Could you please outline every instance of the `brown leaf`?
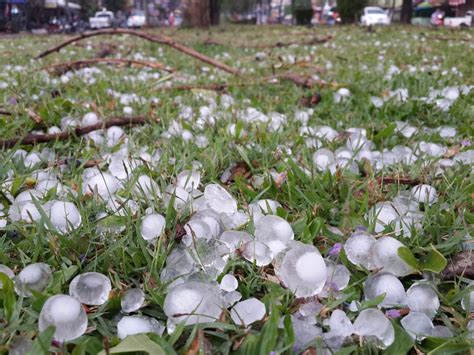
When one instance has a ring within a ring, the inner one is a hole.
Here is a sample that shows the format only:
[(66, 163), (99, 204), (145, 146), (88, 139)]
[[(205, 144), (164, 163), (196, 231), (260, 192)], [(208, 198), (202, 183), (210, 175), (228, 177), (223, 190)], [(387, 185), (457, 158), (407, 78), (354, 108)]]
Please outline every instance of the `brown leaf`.
[(38, 125), (42, 123), (43, 121), (40, 115), (35, 112), (34, 111), (30, 109), (26, 109), (26, 111), (30, 119)]
[(252, 176), (250, 169), (250, 168), (247, 163), (246, 163), (242, 161), (237, 163), (229, 168), (223, 173), (221, 177), (221, 181), (225, 184), (229, 184), (235, 182), (237, 179), (242, 177), (248, 179)]
[(474, 252), (471, 250), (466, 250), (461, 252), (452, 258), (446, 267), (441, 274), (443, 279), (453, 279), (456, 277), (465, 277), (470, 279), (474, 279)]
[(299, 102), (301, 106), (308, 107), (313, 107), (317, 105), (321, 102), (321, 95), (318, 93), (314, 93), (314, 94), (307, 96), (302, 97)]
[(187, 233), (183, 225), (179, 224), (177, 224), (176, 227), (175, 239), (177, 242), (181, 242), (183, 236)]

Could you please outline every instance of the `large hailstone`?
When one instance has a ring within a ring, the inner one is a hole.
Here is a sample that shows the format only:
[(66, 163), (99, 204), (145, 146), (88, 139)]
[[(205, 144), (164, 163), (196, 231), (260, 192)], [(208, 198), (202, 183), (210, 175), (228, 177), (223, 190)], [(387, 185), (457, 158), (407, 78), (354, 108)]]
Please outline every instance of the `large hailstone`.
[(216, 211), (220, 213), (227, 213), (225, 214), (235, 213), (237, 210), (237, 203), (235, 199), (225, 189), (219, 185), (215, 184), (210, 184), (205, 187), (204, 193), (204, 197), (211, 208)]
[(274, 263), (275, 273), (286, 287), (295, 293), (296, 297), (308, 297), (313, 296), (321, 292), (325, 284), (327, 275), (327, 268), (324, 260), (317, 249), (313, 245), (309, 245), (296, 241), (289, 241), (287, 249), (281, 252), (277, 257)]
[(328, 149), (324, 148), (321, 148), (314, 153), (312, 158), (315, 166), (319, 171), (323, 171), (327, 170), (330, 165), (335, 162), (335, 156), (333, 152)]
[(144, 240), (151, 241), (158, 239), (165, 231), (166, 221), (164, 217), (160, 214), (151, 214), (146, 216), (142, 219), (141, 230), (141, 235)]
[(80, 302), (71, 296), (65, 295), (56, 295), (49, 298), (44, 304), (40, 314), (38, 324), (40, 333), (51, 326), (55, 326), (54, 338), (61, 342), (69, 341), (79, 337), (85, 333), (88, 323), (88, 318)]
[(354, 333), (370, 341), (375, 341), (376, 345), (383, 349), (385, 349), (391, 345), (395, 338), (395, 332), (393, 326), (384, 313), (377, 309), (371, 308), (362, 311), (354, 321)]
[(412, 311), (425, 313), (429, 318), (434, 318), (440, 306), (440, 302), (438, 296), (431, 285), (426, 283), (414, 283), (407, 291), (407, 302), (408, 308)]
[(374, 264), (372, 258), (372, 249), (376, 241), (375, 237), (369, 234), (363, 233), (355, 233), (347, 239), (343, 247), (346, 255), (349, 261), (355, 265), (361, 266), (369, 270), (374, 269)]
[(120, 339), (124, 340), (127, 336), (131, 335), (149, 333), (153, 333), (157, 334), (161, 336), (163, 334), (165, 327), (161, 323), (154, 319), (149, 317), (143, 316), (124, 316), (117, 324), (117, 333)]
[(88, 305), (102, 305), (108, 300), (111, 289), (111, 283), (108, 277), (102, 274), (95, 272), (88, 272), (76, 276), (71, 282), (69, 286), (69, 294), (73, 297), (77, 299), (82, 303)]
[(386, 308), (405, 304), (406, 300), (406, 295), (404, 287), (398, 278), (390, 274), (379, 274), (368, 277), (364, 284), (364, 294), (366, 300), (371, 300), (381, 295), (385, 294), (383, 301), (377, 306)]
[(27, 266), (16, 276), (15, 281), (15, 290), (17, 294), (23, 297), (32, 297), (32, 290), (36, 291), (41, 292), (46, 288), (52, 279), (52, 273), (51, 269), (48, 264), (42, 263), (35, 263)]
[(253, 240), (253, 237), (248, 233), (244, 231), (241, 231), (230, 230), (223, 232), (219, 237), (219, 239), (227, 245), (232, 253), (234, 253), (236, 249), (240, 248), (242, 245), (248, 242)]
[(378, 239), (374, 245), (372, 250), (374, 263), (377, 268), (381, 268), (384, 272), (392, 274), (399, 277), (408, 275), (415, 270), (410, 266), (402, 259), (398, 255), (398, 250), (400, 247), (404, 247), (404, 244), (395, 239), (391, 237), (383, 237)]
[(411, 192), (412, 194), (414, 199), (420, 203), (426, 203), (429, 205), (433, 205), (431, 204), (436, 203), (438, 198), (436, 189), (430, 185), (422, 184), (423, 185), (418, 185), (412, 188)]
[(172, 288), (168, 293), (164, 301), (164, 311), (167, 317), (174, 323), (185, 322), (186, 326), (198, 323), (214, 322), (219, 318), (223, 308), (223, 301), (220, 296), (219, 289), (215, 286), (208, 283), (194, 281), (190, 281), (178, 285)]
[(375, 232), (378, 233), (382, 232), (385, 228), (385, 226), (393, 222), (399, 217), (399, 213), (395, 210), (391, 203), (387, 202), (381, 202), (383, 203), (378, 203), (373, 207), (369, 211), (367, 215), (370, 222), (375, 221)]
[(288, 242), (294, 238), (294, 234), (291, 225), (284, 219), (275, 215), (268, 215), (261, 218), (255, 225), (255, 239), (267, 245), (275, 256), (281, 251), (285, 249)]
[(83, 180), (83, 193), (96, 193), (100, 196), (104, 198), (114, 195), (120, 186), (119, 182), (112, 174), (100, 172), (96, 174)]
[(49, 213), (50, 220), (53, 226), (59, 231), (63, 233), (76, 229), (81, 225), (82, 219), (78, 209), (73, 203), (69, 202), (59, 201), (55, 201), (51, 206)]
[(140, 175), (137, 180), (133, 185), (132, 191), (136, 195), (143, 197), (150, 200), (154, 200), (157, 197), (161, 197), (161, 193), (158, 184), (154, 181), (147, 175)]
[(247, 260), (254, 263), (258, 266), (265, 266), (270, 264), (273, 258), (271, 251), (267, 245), (258, 241), (250, 240), (252, 241), (247, 242), (241, 246), (240, 251), (241, 255)]
[(417, 312), (411, 312), (400, 321), (402, 326), (408, 333), (413, 339), (419, 340), (423, 340), (426, 336), (430, 336), (434, 330), (434, 326), (431, 320), (425, 313)]
[(126, 291), (123, 295), (121, 299), (121, 304), (122, 312), (127, 313), (135, 312), (140, 309), (144, 305), (145, 301), (145, 294), (141, 289), (137, 288), (133, 288)]
[(266, 309), (264, 303), (255, 298), (249, 298), (249, 299), (239, 302), (232, 308), (230, 314), (232, 319), (235, 324), (240, 325), (247, 326), (255, 322), (263, 319), (266, 313)]
[(201, 180), (201, 176), (199, 172), (195, 170), (185, 170), (178, 174), (176, 181), (176, 186), (177, 186), (189, 192), (193, 191), (193, 190), (198, 188), (199, 185)]

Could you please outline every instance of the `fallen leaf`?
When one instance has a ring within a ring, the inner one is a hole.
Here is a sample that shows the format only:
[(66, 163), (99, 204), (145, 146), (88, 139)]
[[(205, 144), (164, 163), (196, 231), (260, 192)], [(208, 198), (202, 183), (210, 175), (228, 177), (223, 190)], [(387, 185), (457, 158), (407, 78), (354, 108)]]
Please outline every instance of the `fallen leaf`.
[(461, 252), (455, 256), (451, 259), (446, 267), (441, 274), (443, 279), (453, 279), (456, 277), (465, 277), (470, 279), (474, 279), (474, 252), (471, 250), (466, 250)]

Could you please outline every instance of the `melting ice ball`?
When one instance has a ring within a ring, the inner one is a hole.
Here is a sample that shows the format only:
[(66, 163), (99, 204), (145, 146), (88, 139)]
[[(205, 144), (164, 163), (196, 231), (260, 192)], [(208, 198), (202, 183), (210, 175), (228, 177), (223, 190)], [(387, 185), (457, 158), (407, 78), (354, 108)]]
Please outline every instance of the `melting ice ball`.
[(141, 230), (141, 234), (142, 238), (148, 241), (152, 241), (159, 238), (163, 233), (165, 229), (166, 221), (162, 215), (158, 214), (151, 214), (146, 216), (142, 219)]
[(130, 335), (140, 334), (147, 333), (153, 333), (157, 334), (161, 336), (163, 334), (165, 327), (161, 323), (154, 319), (149, 317), (143, 316), (124, 316), (117, 324), (117, 332), (120, 339), (123, 339)]
[(354, 333), (370, 341), (375, 341), (375, 344), (381, 348), (384, 349), (391, 345), (395, 338), (395, 332), (392, 324), (380, 310), (372, 308), (362, 310), (354, 322)]
[(49, 214), (51, 222), (55, 228), (59, 231), (63, 233), (77, 228), (81, 225), (82, 219), (78, 209), (74, 204), (70, 202), (57, 201), (52, 204)]
[(231, 309), (231, 317), (235, 324), (240, 325), (247, 326), (255, 322), (263, 319), (266, 313), (266, 309), (264, 303), (255, 298), (251, 298), (246, 300), (239, 302)]
[(216, 211), (222, 213), (226, 213), (228, 214), (237, 212), (237, 203), (235, 199), (224, 188), (219, 185), (215, 184), (210, 184), (205, 187), (204, 193), (204, 197), (211, 208)]
[(429, 318), (434, 318), (440, 306), (440, 302), (438, 296), (431, 285), (426, 283), (414, 283), (407, 291), (407, 304), (410, 310), (412, 311), (425, 313)]
[(426, 336), (430, 336), (434, 329), (433, 323), (429, 317), (425, 313), (417, 312), (411, 312), (400, 321), (402, 326), (408, 333), (413, 339), (419, 340), (423, 340)]
[(327, 275), (327, 267), (322, 257), (316, 247), (296, 241), (292, 241), (288, 243), (288, 248), (279, 254), (275, 260), (274, 265), (275, 269), (275, 273), (283, 283), (287, 287), (295, 293), (296, 297), (306, 297), (313, 296), (321, 292), (325, 284)]
[(287, 243), (295, 237), (291, 225), (287, 221), (280, 217), (275, 215), (268, 215), (261, 218), (255, 225), (255, 239), (267, 245), (270, 249), (273, 255), (277, 255), (281, 251), (286, 248)]
[(123, 295), (121, 299), (121, 307), (123, 312), (128, 313), (134, 312), (140, 309), (144, 305), (145, 301), (145, 294), (141, 289), (137, 288), (133, 288), (126, 291)]
[(88, 272), (76, 276), (71, 282), (69, 286), (69, 294), (73, 297), (77, 299), (82, 303), (88, 305), (101, 305), (107, 302), (111, 288), (111, 283), (108, 277), (102, 274), (95, 272)]
[(376, 242), (376, 240), (374, 236), (364, 233), (355, 233), (347, 239), (343, 247), (346, 255), (349, 261), (354, 264), (362, 266), (367, 269), (370, 270), (374, 268), (374, 264), (372, 260), (372, 248)]
[(223, 307), (223, 301), (220, 296), (218, 288), (208, 283), (193, 281), (189, 281), (172, 288), (167, 295), (164, 302), (164, 312), (171, 321), (175, 323), (179, 323), (184, 321), (186, 325), (208, 322), (214, 322), (219, 318)]
[(438, 198), (436, 189), (430, 185), (422, 184), (423, 185), (418, 185), (412, 188), (411, 192), (415, 200), (416, 200), (420, 203), (426, 203), (429, 205), (431, 205), (436, 202)]
[(39, 317), (39, 331), (41, 332), (51, 326), (55, 327), (54, 339), (62, 342), (69, 341), (77, 338), (85, 333), (88, 323), (88, 318), (80, 302), (71, 296), (65, 295), (56, 295), (49, 298), (44, 304)]
[(393, 275), (389, 274), (378, 274), (367, 278), (364, 284), (364, 293), (366, 300), (370, 300), (374, 299), (379, 296), (385, 294), (385, 298), (383, 300), (379, 305), (379, 307), (388, 307), (401, 305), (405, 303), (406, 299), (406, 294), (403, 285), (398, 278)]
[(242, 257), (251, 262), (255, 262), (256, 266), (265, 266), (270, 264), (273, 258), (271, 251), (267, 245), (258, 241), (254, 241), (252, 240), (242, 245), (240, 249)]
[(18, 295), (25, 297), (31, 297), (32, 295), (31, 290), (41, 292), (47, 287), (50, 282), (52, 278), (52, 273), (51, 269), (48, 264), (40, 263), (35, 263), (27, 266), (19, 273), (15, 279), (15, 290)]
[(384, 272), (390, 273), (394, 275), (399, 277), (408, 275), (415, 270), (410, 266), (402, 259), (398, 255), (398, 250), (400, 247), (404, 247), (404, 244), (395, 239), (391, 237), (383, 237), (378, 239), (374, 245), (372, 250), (373, 256), (373, 260), (377, 268), (382, 268)]

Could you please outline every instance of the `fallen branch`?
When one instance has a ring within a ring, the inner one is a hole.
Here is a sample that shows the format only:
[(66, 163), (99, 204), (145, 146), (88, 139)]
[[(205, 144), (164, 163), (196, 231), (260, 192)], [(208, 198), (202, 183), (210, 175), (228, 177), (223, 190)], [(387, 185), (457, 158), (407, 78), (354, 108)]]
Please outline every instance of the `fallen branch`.
[(473, 39), (465, 38), (456, 38), (437, 36), (431, 36), (427, 37), (424, 37), (428, 40), (434, 40), (451, 41), (455, 41), (470, 42), (470, 43), (474, 42), (474, 40)]
[(69, 71), (79, 69), (101, 63), (102, 64), (125, 65), (134, 65), (152, 68), (169, 72), (173, 72), (174, 70), (169, 68), (161, 63), (117, 58), (94, 58), (92, 59), (87, 59), (83, 60), (71, 61), (51, 65), (43, 67), (39, 70), (54, 71), (57, 75), (61, 75)]
[(12, 113), (8, 111), (2, 110), (0, 110), (0, 115), (11, 116), (12, 116)]
[(311, 45), (322, 44), (327, 42), (333, 38), (332, 36), (327, 36), (320, 38), (314, 37), (308, 40), (304, 41), (299, 41), (279, 42), (267, 44), (263, 43), (264, 44), (236, 44), (219, 42), (214, 39), (209, 38), (205, 39), (203, 43), (206, 45), (213, 45), (230, 46), (240, 48), (268, 49), (269, 48), (281, 48), (288, 47), (294, 45)]
[(72, 137), (77, 137), (82, 136), (97, 130), (109, 128), (113, 126), (142, 125), (148, 121), (144, 117), (138, 116), (139, 117), (121, 118), (114, 118), (107, 121), (82, 127), (78, 127), (69, 131), (52, 134), (29, 134), (24, 137), (15, 138), (3, 140), (0, 140), (0, 147), (4, 149), (7, 148), (11, 148), (17, 145), (34, 145), (38, 143), (44, 143), (54, 141), (61, 141), (70, 139)]
[(406, 185), (415, 186), (420, 184), (420, 181), (415, 179), (406, 178), (388, 177), (378, 177), (377, 180), (379, 185), (386, 184), (391, 184)]
[(239, 75), (239, 71), (236, 69), (218, 61), (182, 44), (175, 42), (172, 38), (162, 35), (155, 35), (140, 31), (128, 29), (106, 29), (102, 30), (86, 32), (73, 37), (39, 54), (36, 59), (42, 58), (54, 52), (57, 52), (61, 49), (71, 44), (84, 39), (101, 35), (109, 35), (126, 34), (134, 36), (156, 43), (167, 45), (177, 50), (208, 64), (235, 75)]

